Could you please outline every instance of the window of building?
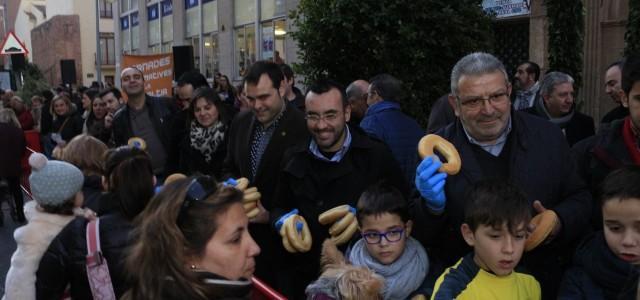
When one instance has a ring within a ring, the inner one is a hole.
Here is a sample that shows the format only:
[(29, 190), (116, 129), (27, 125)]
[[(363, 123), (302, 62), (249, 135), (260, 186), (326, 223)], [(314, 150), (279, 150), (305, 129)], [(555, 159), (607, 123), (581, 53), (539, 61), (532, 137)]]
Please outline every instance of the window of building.
[(162, 18), (161, 22), (162, 38), (162, 43), (173, 42), (173, 29), (172, 6), (172, 0), (165, 0), (161, 2), (161, 14)]
[(218, 50), (218, 43), (216, 34), (210, 34), (204, 36), (204, 49), (205, 69), (204, 71), (206, 78), (213, 78), (214, 73), (219, 71)]
[(261, 20), (265, 20), (270, 19), (277, 17), (281, 17), (286, 15), (285, 0), (261, 0)]
[(122, 49), (124, 53), (131, 51), (131, 37), (130, 24), (129, 15), (127, 15), (120, 18), (121, 35)]
[(136, 50), (140, 48), (139, 42), (140, 38), (140, 34), (139, 30), (140, 26), (138, 26), (139, 24), (139, 15), (137, 11), (132, 13), (131, 14), (131, 45), (132, 50)]
[(200, 60), (201, 57), (200, 52), (200, 46), (199, 48), (200, 39), (196, 36), (186, 40), (187, 44), (192, 46), (193, 50), (194, 61), (194, 65), (196, 69), (199, 68)]
[(256, 11), (255, 0), (234, 0), (234, 24), (239, 25), (243, 25), (254, 22), (256, 18)]
[(203, 33), (208, 33), (213, 32), (218, 30), (218, 13), (217, 8), (218, 10), (217, 3), (219, 2), (212, 0), (202, 0), (203, 18), (205, 21), (203, 24)]
[(101, 65), (115, 65), (115, 55), (116, 57), (115, 48), (115, 41), (113, 33), (100, 33), (100, 37), (101, 59)]
[(285, 61), (285, 38), (287, 33), (286, 30), (286, 21), (282, 18), (277, 20), (268, 21), (262, 23), (261, 59), (266, 60), (273, 60), (280, 63)]
[(173, 51), (172, 46), (173, 48), (173, 43), (171, 42), (166, 42), (168, 43), (163, 43), (161, 49), (163, 54), (164, 53), (171, 53)]
[(120, 5), (120, 11), (121, 13), (125, 13), (125, 12), (129, 11), (129, 0), (121, 0), (119, 1)]
[(235, 52), (236, 70), (235, 77), (238, 78), (243, 77), (248, 69), (256, 60), (255, 30), (255, 26), (253, 24), (249, 24), (235, 29)]
[(185, 0), (185, 18), (186, 22), (185, 31), (186, 36), (189, 37), (199, 35), (200, 31), (200, 13), (199, 0)]
[(158, 2), (147, 7), (148, 29), (148, 38), (149, 46), (157, 45), (161, 43), (161, 34), (160, 15)]
[(130, 0), (130, 6), (132, 10), (137, 10), (139, 6), (138, 4), (138, 0)]
[(113, 4), (112, 3), (105, 0), (99, 0), (100, 16), (102, 18), (111, 18), (113, 17), (113, 13), (112, 8)]

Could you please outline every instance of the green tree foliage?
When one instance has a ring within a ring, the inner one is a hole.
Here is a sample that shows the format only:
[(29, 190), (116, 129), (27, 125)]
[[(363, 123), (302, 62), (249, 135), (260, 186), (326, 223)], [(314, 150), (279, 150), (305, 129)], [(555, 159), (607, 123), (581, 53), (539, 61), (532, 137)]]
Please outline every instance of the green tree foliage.
[(629, 1), (629, 14), (626, 26), (625, 41), (625, 56), (628, 56), (634, 53), (636, 54), (640, 53), (640, 1), (634, 0)]
[(44, 78), (43, 74), (37, 66), (37, 65), (31, 63), (27, 63), (22, 73), (23, 79), (23, 86), (18, 90), (17, 94), (25, 101), (30, 103), (30, 99), (35, 95), (39, 94), (43, 90), (50, 89), (50, 87)]
[(551, 70), (564, 72), (570, 74), (576, 82), (576, 86), (580, 86), (582, 78), (584, 23), (584, 9), (582, 0), (543, 0), (546, 7), (548, 20), (549, 48), (549, 69)]
[(367, 79), (379, 73), (390, 73), (403, 81), (406, 94), (402, 103), (404, 109), (425, 125), (432, 102), (449, 91), (449, 79), (451, 70), (456, 61), (464, 55), (474, 51), (490, 51), (493, 40), (490, 17), (483, 12), (480, 0), (423, 0), (419, 1), (393, 0), (301, 0), (298, 9), (291, 14), (298, 31), (292, 33), (300, 48), (299, 55), (301, 63), (295, 66), (297, 71), (305, 75), (308, 82), (324, 77), (346, 84), (358, 78)]

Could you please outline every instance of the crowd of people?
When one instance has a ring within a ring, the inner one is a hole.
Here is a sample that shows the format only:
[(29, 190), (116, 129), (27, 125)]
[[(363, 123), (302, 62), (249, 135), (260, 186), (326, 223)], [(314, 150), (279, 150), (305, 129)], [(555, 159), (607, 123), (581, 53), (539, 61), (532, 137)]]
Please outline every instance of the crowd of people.
[[(634, 299), (639, 291), (640, 237), (640, 56), (631, 56), (606, 68), (606, 91), (618, 105), (596, 127), (592, 118), (577, 111), (572, 75), (552, 70), (543, 75), (535, 62), (523, 62), (512, 77), (494, 55), (477, 52), (462, 57), (451, 70), (451, 92), (434, 102), (427, 130), (403, 111), (400, 104), (406, 93), (399, 78), (381, 73), (368, 80), (356, 79), (346, 87), (328, 79), (312, 82), (304, 95), (295, 85), (295, 76), (289, 65), (258, 61), (246, 71), (241, 85), (235, 88), (226, 76), (217, 74), (212, 87), (203, 75), (193, 70), (179, 77), (173, 99), (145, 94), (143, 72), (130, 67), (121, 71), (121, 92), (117, 88), (47, 91), (31, 99), (32, 110), (13, 94), (0, 111), (0, 144), (7, 145), (0, 156), (0, 176), (7, 179), (15, 199), (17, 220), (28, 223), (15, 231), (17, 246), (5, 284), (5, 299), (91, 299), (241, 299), (251, 297), (254, 276), (290, 299)], [(25, 141), (21, 129), (39, 129), (44, 152), (30, 155), (32, 200), (24, 204), (17, 182)], [(459, 172), (445, 172), (442, 165), (450, 163), (441, 152), (420, 159), (417, 152), (419, 140), (432, 131), (455, 146), (462, 162)], [(535, 215), (554, 215), (549, 231), (539, 245), (527, 246), (527, 239), (536, 232)], [(260, 200), (246, 200), (257, 192)]]

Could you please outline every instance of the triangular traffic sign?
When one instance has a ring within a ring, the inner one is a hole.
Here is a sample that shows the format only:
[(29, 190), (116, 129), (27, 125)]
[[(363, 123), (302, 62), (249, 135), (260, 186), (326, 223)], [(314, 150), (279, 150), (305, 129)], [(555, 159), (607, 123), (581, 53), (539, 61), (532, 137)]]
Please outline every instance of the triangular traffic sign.
[(1, 55), (24, 54), (28, 54), (29, 52), (25, 46), (16, 36), (11, 30), (5, 38), (0, 49), (0, 53)]

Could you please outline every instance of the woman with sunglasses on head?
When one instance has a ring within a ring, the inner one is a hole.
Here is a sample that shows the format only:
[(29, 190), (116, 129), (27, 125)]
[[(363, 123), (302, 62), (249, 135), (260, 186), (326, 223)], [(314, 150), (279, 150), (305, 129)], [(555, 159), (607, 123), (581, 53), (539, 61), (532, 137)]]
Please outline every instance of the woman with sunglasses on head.
[(134, 233), (134, 243), (127, 259), (127, 270), (130, 275), (132, 287), (122, 299), (244, 299), (249, 297), (252, 285), (250, 280), (255, 268), (255, 257), (261, 251), (248, 232), (248, 221), (242, 203), (243, 194), (239, 190), (217, 183), (212, 177), (198, 176), (173, 182), (165, 187), (146, 208)]
[[(150, 157), (142, 150), (125, 146), (110, 150), (105, 154), (106, 160), (102, 182), (107, 192), (100, 200), (100, 209), (104, 214), (99, 217), (99, 236), (98, 240), (101, 247), (102, 257), (107, 263), (113, 290), (116, 297), (120, 298), (129, 287), (125, 280), (124, 262), (126, 249), (134, 242), (130, 234), (134, 227), (133, 221), (143, 210), (153, 195), (156, 181), (152, 170)], [(71, 299), (92, 299), (92, 293), (86, 269), (87, 251), (86, 231), (88, 220), (81, 218), (76, 218), (64, 228), (51, 244), (41, 260), (37, 274), (36, 291), (37, 299), (61, 299), (68, 284)]]

